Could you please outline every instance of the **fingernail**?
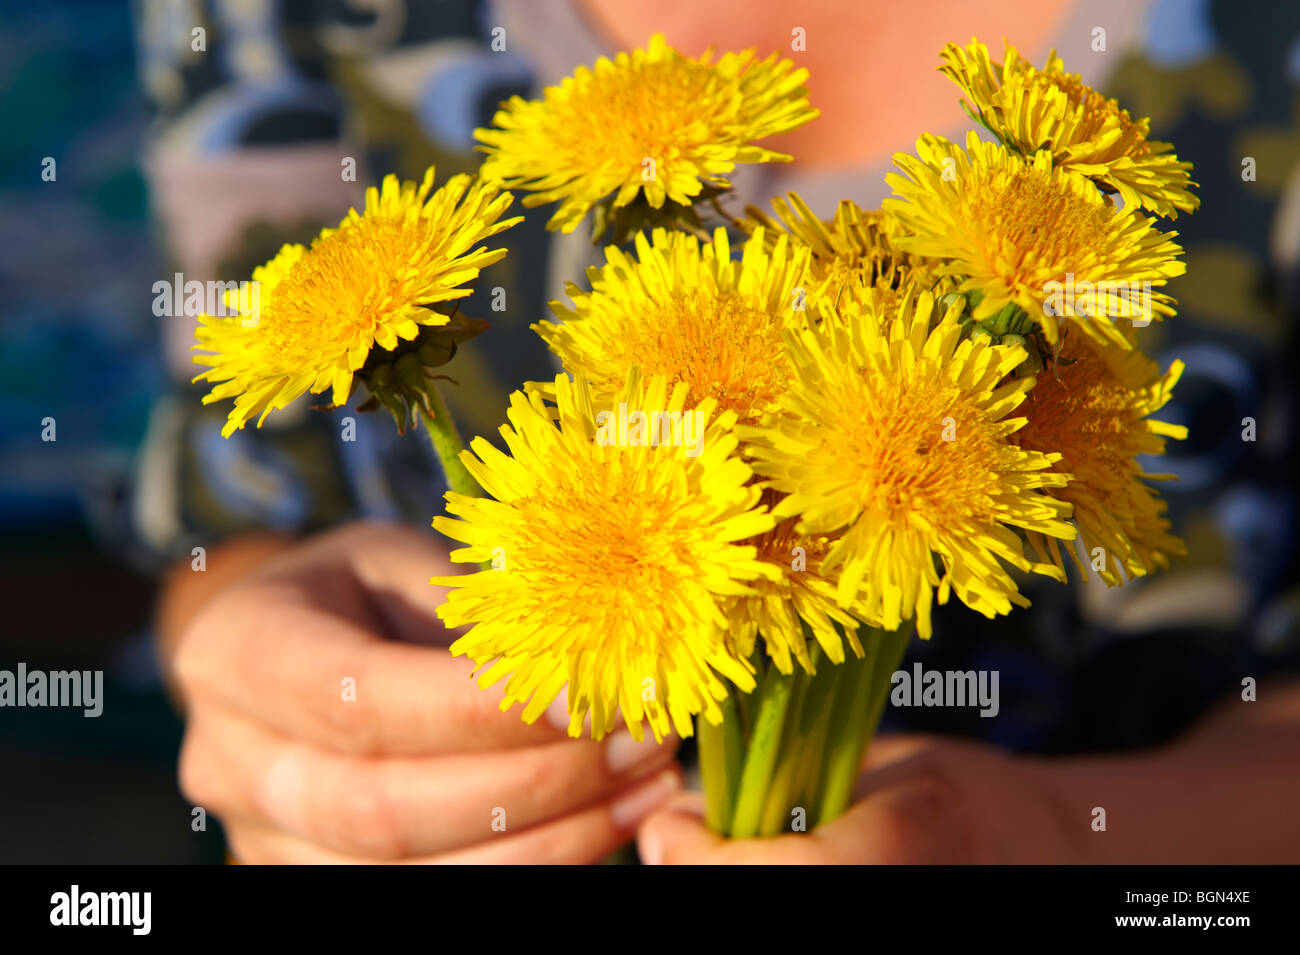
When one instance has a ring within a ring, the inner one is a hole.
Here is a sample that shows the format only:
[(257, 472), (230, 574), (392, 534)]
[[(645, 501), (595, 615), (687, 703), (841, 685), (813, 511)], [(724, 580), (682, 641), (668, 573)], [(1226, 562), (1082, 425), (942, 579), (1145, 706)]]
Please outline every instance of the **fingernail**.
[(659, 836), (652, 832), (645, 832), (639, 836), (637, 843), (637, 852), (642, 865), (663, 865), (663, 846)]
[(562, 694), (546, 709), (545, 719), (553, 726), (559, 729), (567, 731), (570, 721), (566, 695)]
[(620, 828), (631, 828), (657, 807), (670, 795), (681, 787), (677, 774), (671, 770), (665, 770), (646, 783), (638, 786), (629, 793), (617, 799), (611, 804), (610, 813), (612, 821)]
[(634, 739), (629, 731), (621, 730), (610, 736), (606, 745), (605, 753), (607, 765), (612, 772), (622, 773), (658, 754), (660, 745), (652, 736), (646, 736), (639, 742)]

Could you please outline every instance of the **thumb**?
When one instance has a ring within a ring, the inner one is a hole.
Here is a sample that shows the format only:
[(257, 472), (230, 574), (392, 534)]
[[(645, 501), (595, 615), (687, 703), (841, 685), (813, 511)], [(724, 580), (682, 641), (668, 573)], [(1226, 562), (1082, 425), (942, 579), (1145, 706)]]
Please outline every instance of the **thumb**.
[(678, 795), (645, 819), (638, 831), (638, 848), (644, 864), (684, 864), (688, 865), (809, 864), (821, 861), (819, 847), (806, 835), (790, 835), (759, 839), (726, 839), (711, 831), (704, 822), (704, 799), (702, 794), (687, 792)]
[(645, 865), (709, 863), (723, 848), (726, 842), (707, 828), (703, 820), (703, 795), (695, 792), (684, 792), (671, 799), (661, 808), (648, 816), (639, 828), (637, 839), (639, 855)]

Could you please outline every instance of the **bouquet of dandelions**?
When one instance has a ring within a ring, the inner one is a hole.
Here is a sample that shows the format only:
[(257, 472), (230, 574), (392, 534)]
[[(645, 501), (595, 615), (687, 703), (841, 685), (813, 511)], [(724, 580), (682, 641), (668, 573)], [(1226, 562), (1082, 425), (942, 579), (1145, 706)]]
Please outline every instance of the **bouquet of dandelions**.
[[(735, 838), (805, 830), (844, 811), (908, 639), (930, 636), (932, 604), (955, 598), (989, 618), (1025, 604), (1017, 574), (1066, 579), (1063, 552), (1113, 586), (1153, 571), (1185, 552), (1139, 462), (1185, 430), (1147, 417), (1166, 404), (1182, 365), (1163, 372), (1135, 346), (1135, 328), (1173, 313), (1173, 300), (1155, 289), (1182, 272), (1181, 249), (1155, 219), (1196, 209), (1188, 167), (1115, 102), (1084, 86), (1054, 55), (1038, 70), (1008, 46), (999, 65), (980, 42), (945, 48), (940, 69), (962, 89), (964, 108), (993, 138), (957, 144), (926, 134), (887, 180), (895, 195), (870, 212), (847, 200), (824, 222), (795, 194), (738, 217), (723, 209), (735, 164), (791, 160), (755, 143), (817, 117), (792, 62), (745, 53), (687, 59), (656, 35), (645, 48), (581, 69), (535, 101), (511, 98), (478, 136), (487, 155), (479, 176), (400, 184), (392, 177), (309, 248), (291, 244), (253, 275), (262, 284), (259, 321), (206, 317), (197, 335), (213, 400), (235, 397), (226, 433), (311, 391), (345, 403), (360, 381), (372, 406), (424, 423), (448, 473), (447, 512), (433, 526), (464, 545), (452, 557), (483, 569), (433, 582), (453, 588), (440, 613), (449, 626), (473, 625), (450, 649), (475, 661), (483, 688), (504, 680), (503, 710), (518, 702), (530, 722), (565, 692), (572, 736), (604, 737), (621, 717), (634, 735), (697, 734), (711, 827)], [(548, 227), (571, 233), (587, 216), (606, 260), (535, 328), (568, 372), (512, 395), (502, 450), (480, 438), (464, 451), (431, 374), (486, 324), (456, 312), (480, 270), (506, 253), (475, 246), (511, 227), (508, 187), (527, 191), (524, 206), (560, 203)]]

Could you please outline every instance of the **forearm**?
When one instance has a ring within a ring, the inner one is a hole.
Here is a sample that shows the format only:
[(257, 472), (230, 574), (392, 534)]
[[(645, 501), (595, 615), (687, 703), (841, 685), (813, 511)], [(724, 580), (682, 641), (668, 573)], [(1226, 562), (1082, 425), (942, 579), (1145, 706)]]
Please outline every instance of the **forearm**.
[[(1105, 863), (1231, 863), (1293, 862), (1300, 857), (1300, 829), (1294, 818), (1300, 803), (1300, 684), (1261, 686), (1261, 702), (1230, 701), (1181, 739), (1161, 749), (1126, 755), (1062, 759), (1042, 763), (1045, 778), (1062, 806), (1068, 830), (1078, 835), (1077, 844), (1084, 860)], [(1093, 829), (1097, 808), (1105, 809), (1105, 831)]]

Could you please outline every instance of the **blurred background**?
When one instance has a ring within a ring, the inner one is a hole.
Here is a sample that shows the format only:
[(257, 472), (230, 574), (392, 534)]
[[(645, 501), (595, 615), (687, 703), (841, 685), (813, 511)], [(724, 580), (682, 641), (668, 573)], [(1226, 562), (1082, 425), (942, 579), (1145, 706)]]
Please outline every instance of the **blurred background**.
[[(224, 846), (215, 820), (197, 834), (174, 778), (181, 727), (154, 661), (152, 618), (161, 575), (220, 539), (256, 528), (309, 532), (358, 515), (400, 517), (426, 528), (442, 489), (421, 444), (405, 444), (366, 416), (356, 449), (339, 448), (337, 423), (300, 403), (261, 429), (219, 439), (225, 408), (203, 408), (189, 381), (193, 315), (157, 315), (155, 282), (245, 279), (284, 242), (310, 240), (388, 171), (413, 179), (436, 162), (439, 180), (478, 165), (471, 134), (507, 95), (527, 92), (661, 30), (688, 55), (705, 47), (788, 52), (792, 26), (806, 26), (811, 99), (828, 116), (861, 116), (861, 148), (845, 150), (810, 126), (780, 146), (801, 156), (797, 166), (741, 170), (734, 179), (742, 200), (756, 203), (795, 188), (828, 218), (841, 196), (871, 207), (882, 198), (889, 157), (927, 130), (957, 138), (967, 128), (956, 90), (933, 69), (942, 45), (978, 34), (997, 54), (1003, 35), (1040, 65), (1050, 47), (1194, 162), (1203, 209), (1177, 221), (1189, 270), (1168, 289), (1182, 303), (1177, 320), (1148, 329), (1143, 346), (1164, 364), (1178, 356), (1189, 368), (1165, 417), (1192, 429), (1161, 466), (1181, 480), (1161, 486), (1192, 557), (1174, 572), (1119, 592), (1087, 587), (1034, 592), (1035, 608), (993, 628), (973, 614), (946, 613), (919, 657), (929, 667), (1000, 669), (1004, 715), (996, 721), (931, 710), (908, 713), (913, 728), (973, 735), (1035, 753), (1140, 747), (1171, 738), (1249, 674), (1294, 674), (1300, 659), (1293, 480), (1297, 295), (1300, 255), (1300, 4), (1233, 0), (849, 3), (809, 0), (794, 14), (778, 3), (575, 0), (49, 0), (0, 9), (0, 669), (103, 669), (107, 697), (102, 717), (87, 720), (78, 709), (0, 709), (0, 862), (221, 862)], [(509, 309), (493, 316), (482, 292), (464, 310), (493, 319), (492, 348), (467, 347), (453, 364), (452, 406), (468, 433), (494, 433), (509, 390), (553, 367), (528, 325), (593, 256), (583, 239), (547, 236), (544, 208), (511, 233), (511, 253), (480, 285), (507, 289)], [(863, 82), (819, 86), (818, 77), (858, 66)], [(1255, 418), (1257, 441), (1242, 441), (1244, 418)], [(355, 181), (339, 173), (353, 159)]]

